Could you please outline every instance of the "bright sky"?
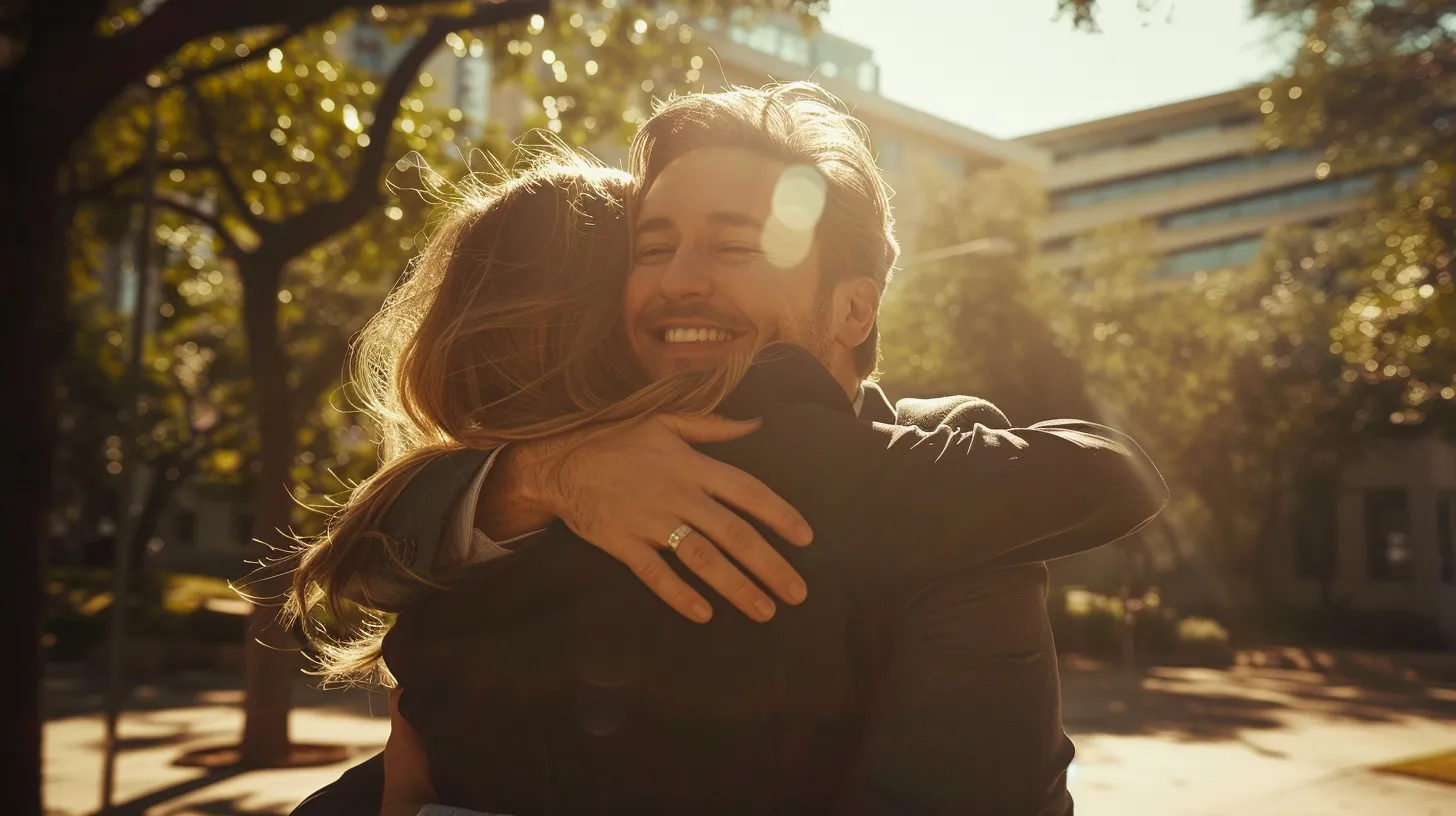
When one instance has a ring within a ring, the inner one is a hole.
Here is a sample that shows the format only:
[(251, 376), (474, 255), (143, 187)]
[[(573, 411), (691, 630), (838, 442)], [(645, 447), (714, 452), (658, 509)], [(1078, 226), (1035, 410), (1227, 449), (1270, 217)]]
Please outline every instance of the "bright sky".
[(1100, 0), (1100, 35), (1073, 31), (1069, 19), (1051, 22), (1056, 0), (833, 0), (823, 26), (829, 31), (872, 48), (881, 69), (881, 92), (890, 98), (999, 138), (1012, 137), (1227, 90), (1266, 78), (1279, 68), (1288, 52), (1273, 47), (1267, 26), (1249, 21), (1249, 0), (1158, 0), (1150, 12), (1139, 11), (1139, 0)]

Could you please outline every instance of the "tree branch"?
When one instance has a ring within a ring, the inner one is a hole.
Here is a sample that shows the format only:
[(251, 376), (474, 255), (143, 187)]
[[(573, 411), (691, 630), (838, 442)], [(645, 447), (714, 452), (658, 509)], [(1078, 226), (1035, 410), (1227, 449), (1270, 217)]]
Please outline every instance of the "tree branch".
[(532, 15), (549, 13), (551, 0), (502, 0), (486, 6), (475, 14), (434, 20), (401, 58), (386, 82), (375, 108), (374, 119), (368, 132), (369, 144), (362, 153), (349, 192), (341, 199), (315, 204), (283, 222), (269, 225), (269, 231), (279, 238), (291, 242), (286, 256), (292, 257), (356, 222), (381, 200), (379, 179), (387, 158), (394, 124), (404, 95), (416, 81), (420, 67), (450, 33), (461, 30), (499, 25)]
[[(71, 8), (76, 4), (34, 3), (47, 13), (32, 26), (30, 47), (20, 65), (0, 74), (0, 98), (10, 98), (12, 111), (28, 111), (37, 118), (52, 122), (51, 138), (67, 144), (79, 136), (103, 108), (188, 42), (204, 36), (279, 24), (299, 31), (344, 9), (365, 9), (378, 0), (208, 0), (204, 2), (163, 2), (137, 26), (110, 37), (97, 37), (93, 31), (104, 4), (97, 0), (86, 0), (87, 8)], [(425, 5), (433, 0), (388, 0), (387, 6), (401, 10)]]
[(235, 260), (246, 254), (225, 226), (219, 216), (207, 213), (189, 202), (163, 194), (156, 194), (155, 199), (158, 206), (166, 207), (177, 213), (209, 227), (224, 243), (227, 255)]
[(232, 174), (222, 154), (220, 142), (217, 137), (216, 124), (205, 100), (197, 90), (195, 84), (189, 83), (184, 86), (187, 95), (197, 113), (201, 135), (210, 148), (211, 159), (210, 164), (214, 172), (218, 175), (223, 187), (232, 203), (233, 208), (246, 224), (256, 231), (263, 222), (248, 207), (240, 186)]
[(163, 89), (178, 85), (191, 86), (204, 77), (230, 70), (265, 56), (269, 51), (280, 46), (297, 34), (298, 30), (292, 27), (284, 27), (280, 33), (253, 48), (244, 56), (220, 60), (202, 68), (186, 71), (182, 77), (162, 86)]
[[(76, 201), (97, 199), (115, 193), (117, 189), (139, 178), (144, 170), (145, 163), (143, 159), (138, 159), (114, 175), (90, 187), (76, 190), (68, 194), (67, 198)], [(157, 173), (164, 173), (174, 169), (190, 170), (199, 169), (208, 169), (214, 167), (215, 157), (207, 157), (180, 159), (158, 162), (156, 166)]]

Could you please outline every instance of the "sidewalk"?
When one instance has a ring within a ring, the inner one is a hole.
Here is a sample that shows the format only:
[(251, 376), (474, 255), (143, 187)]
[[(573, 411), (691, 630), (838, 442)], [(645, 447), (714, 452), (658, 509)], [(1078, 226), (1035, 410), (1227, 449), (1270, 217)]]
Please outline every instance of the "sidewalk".
[[(122, 812), (142, 816), (253, 814), (284, 814), (311, 792), (336, 778), (345, 769), (382, 749), (389, 730), (386, 699), (381, 695), (352, 691), (318, 691), (301, 682), (295, 691), (291, 730), (294, 741), (343, 745), (353, 753), (345, 762), (321, 767), (222, 773), (171, 765), (174, 760), (187, 751), (237, 742), (242, 726), (241, 691), (234, 689), (159, 689), (142, 686), (132, 709), (123, 718), (120, 732), (126, 748), (118, 758), (116, 803), (128, 805)], [(74, 816), (93, 813), (99, 808), (104, 722), (94, 695), (79, 696), (63, 688), (55, 695), (63, 710), (46, 722), (44, 795), (47, 814)]]
[(1374, 765), (1456, 748), (1456, 688), (1405, 683), (1359, 684), (1312, 672), (1245, 668), (1229, 670), (1161, 669), (1142, 674), (1131, 686), (1120, 672), (1064, 670), (1064, 721), (1078, 748), (1071, 784), (1079, 816), (1142, 814), (1187, 814), (1191, 816), (1316, 816), (1355, 814), (1403, 816), (1445, 816), (1456, 813), (1456, 787), (1372, 771)]
[[(1064, 719), (1079, 749), (1071, 780), (1079, 816), (1174, 814), (1194, 816), (1325, 816), (1329, 814), (1456, 816), (1456, 787), (1374, 772), (1373, 765), (1456, 747), (1456, 688), (1415, 684), (1360, 685), (1309, 672), (1263, 669), (1158, 669), (1130, 679), (1116, 671), (1070, 667), (1064, 670)], [(359, 692), (323, 692), (299, 686), (292, 723), (296, 741), (347, 744), (355, 753), (349, 761), (316, 768), (214, 774), (170, 765), (184, 751), (235, 741), (241, 730), (240, 691), (208, 688), (205, 677), (165, 689), (143, 687), (121, 730), (128, 745), (118, 764), (118, 800), (139, 816), (186, 814), (283, 814), (306, 795), (381, 748), (388, 731), (384, 698)], [(98, 806), (102, 725), (95, 698), (72, 684), (51, 690), (53, 717), (46, 722), (46, 799), (48, 812), (73, 816), (93, 813)]]

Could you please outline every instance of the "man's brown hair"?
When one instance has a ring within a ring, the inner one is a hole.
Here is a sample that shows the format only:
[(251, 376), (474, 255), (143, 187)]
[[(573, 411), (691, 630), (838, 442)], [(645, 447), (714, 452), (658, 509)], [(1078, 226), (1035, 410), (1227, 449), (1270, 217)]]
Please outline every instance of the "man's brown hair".
[[(826, 205), (815, 234), (823, 264), (822, 285), (861, 275), (873, 280), (882, 294), (899, 253), (889, 201), (890, 191), (877, 167), (864, 125), (847, 113), (840, 101), (813, 83), (788, 83), (758, 89), (736, 88), (722, 92), (678, 96), (660, 104), (636, 135), (630, 148), (630, 170), (644, 192), (661, 172), (678, 157), (702, 148), (736, 148), (754, 152), (789, 165), (806, 165), (817, 169), (827, 184)], [(852, 351), (859, 376), (873, 375), (878, 363), (879, 330), (877, 320), (866, 340)]]

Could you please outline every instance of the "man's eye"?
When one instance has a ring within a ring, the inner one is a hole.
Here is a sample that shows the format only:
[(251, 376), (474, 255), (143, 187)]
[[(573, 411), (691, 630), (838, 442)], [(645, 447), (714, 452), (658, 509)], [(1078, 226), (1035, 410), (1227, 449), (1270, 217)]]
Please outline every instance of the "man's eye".
[(638, 261), (655, 260), (659, 260), (667, 257), (671, 257), (674, 251), (671, 247), (649, 247), (638, 250), (637, 257)]
[(731, 254), (741, 255), (756, 254), (760, 251), (758, 247), (748, 244), (728, 244), (719, 246), (718, 251)]

